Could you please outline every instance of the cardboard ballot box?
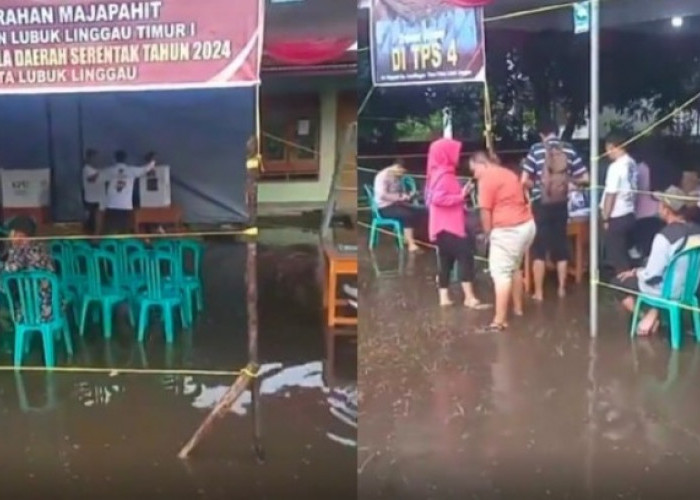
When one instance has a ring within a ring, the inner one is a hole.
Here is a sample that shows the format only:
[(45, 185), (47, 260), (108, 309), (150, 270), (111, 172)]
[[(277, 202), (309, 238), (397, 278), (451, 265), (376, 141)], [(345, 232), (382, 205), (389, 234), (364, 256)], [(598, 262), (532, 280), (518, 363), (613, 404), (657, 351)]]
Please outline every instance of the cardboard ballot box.
[(0, 178), (2, 201), (2, 208), (35, 208), (48, 207), (50, 204), (50, 169), (14, 170), (0, 169)]
[(139, 180), (139, 190), (140, 206), (145, 208), (162, 207), (167, 207), (171, 205), (170, 166), (156, 166), (154, 171)]

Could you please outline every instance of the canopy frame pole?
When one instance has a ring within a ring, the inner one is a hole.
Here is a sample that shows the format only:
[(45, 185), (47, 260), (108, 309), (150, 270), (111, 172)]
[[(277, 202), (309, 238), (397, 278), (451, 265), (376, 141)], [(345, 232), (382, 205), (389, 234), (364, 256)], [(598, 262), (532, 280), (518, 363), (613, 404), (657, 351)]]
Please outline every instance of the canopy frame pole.
[(590, 105), (589, 116), (590, 164), (590, 179), (591, 183), (590, 196), (591, 215), (590, 222), (590, 239), (589, 262), (590, 290), (589, 325), (591, 338), (596, 338), (598, 333), (598, 295), (599, 257), (599, 194), (598, 190), (599, 174), (599, 139), (600, 125), (599, 121), (600, 109), (600, 0), (590, 0)]

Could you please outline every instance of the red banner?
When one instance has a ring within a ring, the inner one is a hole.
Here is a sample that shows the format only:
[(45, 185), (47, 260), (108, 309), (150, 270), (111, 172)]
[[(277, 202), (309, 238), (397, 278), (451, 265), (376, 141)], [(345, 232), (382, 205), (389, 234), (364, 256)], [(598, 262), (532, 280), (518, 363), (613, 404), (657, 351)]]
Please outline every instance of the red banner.
[(246, 86), (259, 83), (263, 17), (261, 0), (148, 0), (144, 1), (36, 0), (0, 0), (0, 94), (143, 90)]

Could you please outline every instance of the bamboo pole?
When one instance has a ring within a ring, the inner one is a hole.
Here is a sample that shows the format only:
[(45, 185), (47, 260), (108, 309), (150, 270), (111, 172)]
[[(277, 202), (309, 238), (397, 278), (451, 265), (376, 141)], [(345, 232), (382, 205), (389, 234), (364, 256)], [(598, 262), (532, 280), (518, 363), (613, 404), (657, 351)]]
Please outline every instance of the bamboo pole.
[[(253, 449), (259, 462), (264, 460), (264, 452), (261, 442), (261, 430), (259, 404), (259, 382), (256, 376), (259, 369), (258, 360), (258, 317), (257, 306), (258, 298), (257, 275), (257, 242), (255, 236), (247, 241), (246, 272), (246, 295), (248, 326), (248, 349), (249, 363), (178, 454), (179, 459), (186, 459), (193, 450), (210, 430), (217, 418), (223, 416), (250, 385), (252, 395), (251, 410), (253, 426)], [(259, 142), (258, 138), (254, 136), (247, 141), (247, 153), (246, 202), (249, 213), (249, 227), (256, 227), (257, 217), (257, 190), (258, 174), (260, 165)]]
[[(257, 239), (251, 239), (247, 242), (246, 283), (248, 336), (248, 350), (249, 362), (258, 365), (259, 361), (258, 348), (258, 291), (257, 268)], [(258, 179), (261, 167), (260, 140), (256, 135), (248, 140), (248, 157), (246, 189), (247, 205), (249, 213), (249, 226), (257, 227)], [(263, 462), (265, 458), (261, 435), (260, 406), (260, 382), (257, 378), (252, 380), (251, 395), (251, 405), (253, 441), (253, 450), (258, 461)]]
[(216, 419), (225, 415), (228, 410), (248, 387), (252, 378), (248, 373), (257, 373), (258, 366), (251, 363), (244, 372), (240, 374), (236, 380), (205, 419), (187, 443), (183, 447), (178, 454), (179, 459), (184, 459), (188, 458), (191, 452), (199, 443), (206, 434), (210, 431), (213, 424)]

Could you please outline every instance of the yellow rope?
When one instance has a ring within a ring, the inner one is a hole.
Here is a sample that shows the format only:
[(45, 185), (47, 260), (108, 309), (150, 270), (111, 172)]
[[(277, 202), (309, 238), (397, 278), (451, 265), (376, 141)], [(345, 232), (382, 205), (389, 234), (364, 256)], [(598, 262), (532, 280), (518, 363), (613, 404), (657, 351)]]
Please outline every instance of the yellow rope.
[[(669, 113), (653, 123), (640, 132), (636, 134), (622, 144), (621, 147), (626, 147), (637, 141), (656, 129), (660, 126), (673, 118), (697, 101), (700, 100), (700, 91), (698, 93), (670, 112)], [(607, 153), (602, 153), (598, 158), (599, 160), (607, 157)]]
[[(612, 290), (624, 293), (628, 295), (640, 297), (644, 297), (645, 294), (612, 284), (596, 280), (591, 280), (594, 284)], [(680, 302), (653, 296), (647, 296), (666, 305), (674, 306), (687, 311), (696, 312), (700, 312), (700, 309)]]
[[(634, 291), (609, 283), (603, 282), (592, 278), (592, 282), (599, 286), (630, 295), (641, 297), (645, 295), (640, 292)], [(667, 305), (676, 306), (683, 310), (695, 312), (700, 312), (700, 309), (680, 302), (653, 296), (654, 299)], [(438, 247), (429, 243), (418, 240), (417, 239), (416, 244), (422, 247), (436, 251), (438, 251)], [(390, 231), (379, 228), (377, 228), (378, 231), (387, 235), (394, 236), (394, 234)], [(475, 256), (475, 260), (483, 262), (488, 262), (488, 259), (480, 256)], [(362, 227), (369, 229), (372, 227), (365, 223), (358, 221), (357, 224)]]
[(251, 378), (255, 378), (259, 377), (259, 371), (247, 366), (242, 369), (233, 371), (223, 370), (179, 369), (154, 369), (122, 368), (102, 368), (79, 366), (58, 366), (54, 367), (38, 366), (26, 366), (0, 365), (0, 372), (8, 372), (12, 371), (69, 374), (101, 374), (113, 376), (122, 375), (164, 375), (187, 376), (232, 376), (245, 375)]
[(493, 127), (493, 122), (491, 104), (490, 91), (488, 81), (484, 81), (484, 133), (486, 148), (490, 155), (494, 155), (494, 141), (492, 129)]
[(572, 1), (572, 2), (540, 7), (496, 16), (489, 17), (484, 19), (484, 22), (493, 22), (511, 19), (533, 15), (562, 9), (572, 7), (577, 4), (583, 2), (578, 2)]
[[(203, 231), (173, 233), (137, 234), (92, 235), (77, 235), (73, 234), (65, 235), (47, 235), (28, 237), (25, 239), (31, 241), (78, 240), (84, 240), (88, 241), (95, 240), (112, 240), (135, 239), (145, 239), (143, 240), (156, 239), (189, 238), (194, 237), (229, 236), (239, 235), (250, 236), (258, 236), (259, 232), (257, 226), (239, 230)], [(0, 241), (11, 241), (11, 237), (0, 237)]]

